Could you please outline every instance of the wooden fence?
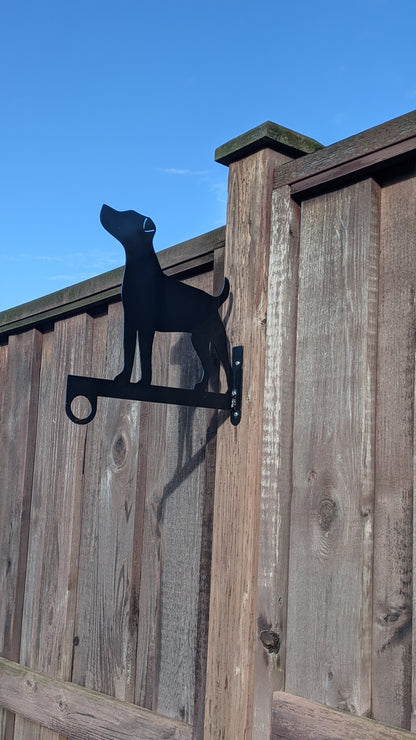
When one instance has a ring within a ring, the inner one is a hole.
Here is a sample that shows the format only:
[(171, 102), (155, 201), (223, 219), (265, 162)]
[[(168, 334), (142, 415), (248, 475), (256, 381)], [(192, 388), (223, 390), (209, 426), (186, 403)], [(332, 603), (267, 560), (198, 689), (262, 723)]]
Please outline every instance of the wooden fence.
[[(161, 266), (170, 274), (217, 294), (226, 273), (233, 292), (223, 311), (231, 344), (245, 345), (242, 422), (232, 428), (226, 413), (101, 398), (94, 421), (85, 428), (71, 424), (64, 412), (67, 373), (112, 378), (121, 367), (122, 311), (119, 298), (121, 269), (0, 314), (0, 597), (0, 729), (3, 740), (71, 738), (189, 738), (219, 740), (286, 738), (332, 738), (406, 738), (416, 728), (413, 713), (416, 671), (413, 644), (413, 551), (416, 232), (416, 114), (412, 113), (327, 148), (269, 122), (217, 150), (217, 160), (229, 166), (228, 226), (160, 253)], [(191, 387), (200, 372), (188, 335), (159, 335), (154, 349), (154, 383)]]

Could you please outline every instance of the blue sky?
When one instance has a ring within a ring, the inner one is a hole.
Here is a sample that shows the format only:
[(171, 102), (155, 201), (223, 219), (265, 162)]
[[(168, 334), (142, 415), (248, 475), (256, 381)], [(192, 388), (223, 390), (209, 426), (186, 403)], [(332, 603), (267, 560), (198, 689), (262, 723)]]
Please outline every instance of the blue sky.
[(152, 217), (157, 226), (156, 245), (159, 250), (225, 224), (227, 169), (213, 160), (216, 147), (269, 119), (327, 145), (408, 112), (416, 108), (415, 42), (416, 4), (413, 0), (351, 0), (342, 4), (327, 0), (287, 2), (262, 0), (250, 4), (244, 0), (174, 0), (71, 0), (3, 0), (0, 27), (0, 86), (2, 106), (0, 121), (0, 256), (1, 284), (0, 311), (46, 294), (123, 264), (123, 248), (102, 229), (98, 214), (103, 201), (121, 210), (133, 208)]

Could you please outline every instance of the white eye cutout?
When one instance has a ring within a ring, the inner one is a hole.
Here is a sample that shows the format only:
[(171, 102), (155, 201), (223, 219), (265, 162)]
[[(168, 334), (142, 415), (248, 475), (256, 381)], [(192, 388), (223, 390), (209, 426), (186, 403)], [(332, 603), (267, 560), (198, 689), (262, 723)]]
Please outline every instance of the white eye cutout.
[(148, 219), (150, 218), (146, 217), (144, 222), (143, 225), (143, 230), (146, 234), (147, 233), (155, 232), (155, 228), (151, 228), (147, 229), (145, 228), (146, 226), (146, 222), (150, 220)]

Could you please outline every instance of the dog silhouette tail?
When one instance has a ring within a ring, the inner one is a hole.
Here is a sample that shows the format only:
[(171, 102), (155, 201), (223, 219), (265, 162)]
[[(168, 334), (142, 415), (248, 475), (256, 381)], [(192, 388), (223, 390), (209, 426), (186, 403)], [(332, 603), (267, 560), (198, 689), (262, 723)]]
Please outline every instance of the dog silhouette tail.
[(218, 308), (226, 301), (229, 295), (230, 289), (230, 285), (228, 280), (225, 276), (223, 287), (221, 292), (220, 295), (216, 297), (216, 300)]

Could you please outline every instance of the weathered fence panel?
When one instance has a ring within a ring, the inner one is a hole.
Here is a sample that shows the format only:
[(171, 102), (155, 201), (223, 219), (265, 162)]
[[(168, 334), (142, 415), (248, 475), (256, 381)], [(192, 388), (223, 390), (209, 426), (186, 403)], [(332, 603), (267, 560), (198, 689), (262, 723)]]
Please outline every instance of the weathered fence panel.
[[(80, 373), (86, 362), (89, 371), (92, 331), (92, 320), (86, 313), (55, 323), (54, 331), (46, 333), (43, 338), (35, 454), (25, 592), (23, 611), (20, 659), (23, 664), (65, 680), (70, 680), (71, 675), (74, 633), (73, 629), (76, 601), (81, 510), (81, 486), (86, 429), (68, 425), (61, 412), (66, 373)], [(24, 739), (26, 735), (25, 721), (17, 717), (15, 737)]]
[[(268, 123), (217, 150), (217, 160), (230, 166), (226, 232), (223, 228), (159, 254), (162, 267), (169, 273), (217, 295), (227, 274), (232, 295), (223, 310), (231, 344), (244, 346), (242, 424), (233, 428), (225, 412), (99, 398), (95, 420), (85, 428), (72, 424), (65, 415), (65, 379), (68, 372), (111, 378), (120, 370), (122, 359), (121, 269), (0, 315), (0, 731), (4, 740), (99, 737), (101, 725), (112, 737), (191, 737), (195, 740), (269, 740), (272, 737), (406, 737), (414, 722), (416, 664), (412, 615), (415, 601), (416, 112), (324, 149), (318, 143)], [(199, 365), (187, 334), (157, 335), (153, 353), (154, 383), (190, 388), (198, 380)], [(85, 720), (60, 706), (59, 722), (54, 713), (54, 691), (72, 707), (79, 699), (88, 715)], [(124, 724), (112, 735), (112, 707), (118, 717), (125, 706)], [(33, 680), (42, 687), (37, 704)], [(20, 710), (13, 691), (28, 705)]]
[[(65, 415), (65, 385), (68, 372), (113, 378), (122, 365), (122, 307), (112, 293), (111, 281), (106, 277), (92, 302), (77, 289), (77, 309), (59, 319), (51, 298), (38, 307), (38, 328), (25, 330), (25, 321), (13, 316), (18, 328), (1, 347), (2, 393), (1, 401), (3, 454), (1, 510), (2, 522), (9, 523), (0, 536), (1, 561), (11, 564), (1, 571), (3, 593), (9, 595), (0, 604), (2, 654), (31, 668), (180, 719), (201, 724), (204, 710), (204, 690), (209, 598), (213, 484), (215, 451), (215, 414), (211, 411), (99, 398), (96, 420), (86, 427), (73, 425)], [(160, 255), (167, 271), (176, 272), (195, 285), (213, 293), (214, 262), (216, 290), (222, 283), (223, 230)], [(154, 382), (191, 388), (201, 374), (198, 361), (187, 335), (158, 335), (154, 350)], [(49, 727), (42, 730), (27, 719), (6, 714), (2, 719), (4, 738), (56, 737)], [(113, 282), (120, 284), (120, 271), (113, 272)]]
[[(147, 429), (142, 423), (140, 405), (112, 399), (100, 399), (97, 412), (102, 423), (92, 425), (87, 434), (82, 491), (83, 502), (76, 614), (75, 619), (72, 680), (76, 683), (107, 693), (119, 699), (129, 700), (133, 699), (136, 653), (135, 600), (140, 588), (140, 551), (136, 553), (141, 537), (143, 513), (143, 494), (138, 485), (141, 463), (139, 455)], [(120, 327), (123, 321), (120, 303), (110, 304), (107, 313), (94, 319), (92, 374), (97, 377), (114, 377), (122, 366)]]
[[(24, 334), (11, 336), (8, 344), (0, 347), (1, 396), (0, 425), (0, 442), (2, 453), (2, 461), (0, 467), (0, 488), (2, 492), (0, 499), (0, 519), (2, 535), (0, 541), (0, 594), (0, 651), (2, 655), (15, 661), (19, 661), (23, 605), (25, 590), (25, 579), (30, 519), (30, 515), (39, 387), (40, 359), (42, 344), (42, 334), (33, 328)], [(14, 717), (5, 713), (2, 719), (2, 737), (10, 737), (13, 731)]]

